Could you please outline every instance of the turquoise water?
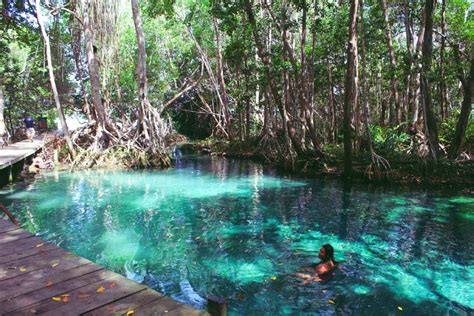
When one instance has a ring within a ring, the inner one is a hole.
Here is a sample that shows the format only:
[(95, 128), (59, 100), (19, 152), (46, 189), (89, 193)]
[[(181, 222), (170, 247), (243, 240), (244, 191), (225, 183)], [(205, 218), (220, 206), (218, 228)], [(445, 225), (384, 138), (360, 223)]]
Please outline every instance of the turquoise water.
[[(245, 161), (204, 158), (191, 158), (178, 161), (176, 169), (164, 171), (104, 172), (97, 171), (44, 174), (28, 185), (20, 185), (0, 191), (0, 202), (8, 207), (25, 227), (64, 248), (182, 301), (204, 309), (208, 294), (226, 298), (231, 315), (326, 314), (362, 314), (381, 315), (402, 313), (417, 315), (469, 314), (474, 308), (474, 197), (418, 190), (371, 188), (362, 185), (345, 188), (337, 181), (283, 178), (257, 164)], [(300, 286), (299, 281), (287, 276), (316, 261), (319, 248), (324, 243), (332, 243), (340, 268), (329, 283)]]

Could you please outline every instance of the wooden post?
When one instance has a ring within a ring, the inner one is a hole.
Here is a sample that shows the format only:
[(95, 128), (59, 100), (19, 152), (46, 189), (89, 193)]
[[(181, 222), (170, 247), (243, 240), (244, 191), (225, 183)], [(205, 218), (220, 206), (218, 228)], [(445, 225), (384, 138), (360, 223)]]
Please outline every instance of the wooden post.
[(7, 184), (10, 183), (11, 171), (11, 166), (9, 166), (0, 170), (0, 187), (2, 187)]
[(208, 312), (213, 316), (226, 316), (227, 314), (227, 308), (225, 300), (222, 298), (214, 296), (209, 296), (208, 299)]

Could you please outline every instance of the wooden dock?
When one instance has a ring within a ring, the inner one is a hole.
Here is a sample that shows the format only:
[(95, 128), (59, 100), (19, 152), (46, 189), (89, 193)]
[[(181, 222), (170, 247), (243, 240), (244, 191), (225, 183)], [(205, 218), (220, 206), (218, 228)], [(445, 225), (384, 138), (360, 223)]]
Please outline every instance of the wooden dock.
[(39, 136), (34, 139), (32, 143), (26, 140), (11, 144), (7, 146), (0, 149), (0, 170), (8, 167), (36, 153), (40, 149), (44, 146), (44, 141), (43, 137)]
[(208, 315), (208, 313), (176, 301), (153, 290), (106, 269), (86, 259), (77, 256), (39, 238), (1, 218), (0, 219), (0, 315), (31, 315), (35, 314), (56, 315)]
[(9, 183), (11, 179), (14, 180), (21, 171), (22, 171), (26, 161), (30, 161), (33, 156), (40, 150), (41, 150), (45, 143), (43, 135), (40, 135), (34, 138), (33, 143), (26, 140), (20, 142), (14, 143), (8, 146), (0, 148), (0, 187), (1, 187)]

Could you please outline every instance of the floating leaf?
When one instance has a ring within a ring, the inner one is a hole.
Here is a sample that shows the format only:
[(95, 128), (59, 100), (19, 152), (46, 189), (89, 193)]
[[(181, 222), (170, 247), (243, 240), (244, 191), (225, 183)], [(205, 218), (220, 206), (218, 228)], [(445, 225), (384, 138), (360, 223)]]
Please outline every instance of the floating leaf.
[(400, 306), (397, 307), (399, 311), (403, 311), (403, 308)]
[(134, 310), (128, 310), (126, 314), (127, 316), (132, 315), (134, 314)]
[(20, 272), (26, 272), (26, 268), (22, 266), (20, 266), (19, 269)]
[(68, 303), (70, 299), (69, 295), (67, 296), (63, 296), (62, 298), (62, 302), (66, 304), (67, 303)]
[(112, 289), (116, 287), (117, 287), (117, 283), (114, 281), (115, 282), (111, 282), (108, 287), (110, 288), (108, 289)]
[(327, 302), (329, 303), (327, 304), (335, 304), (335, 301), (331, 299), (330, 298)]
[(52, 297), (52, 300), (58, 302), (62, 301), (61, 300), (61, 297)]
[(53, 268), (54, 268), (60, 264), (58, 263), (54, 263), (50, 266)]
[(83, 298), (91, 297), (90, 296), (90, 294), (84, 293), (80, 293), (78, 297), (82, 299)]
[(326, 290), (322, 290), (323, 293), (326, 293), (328, 291)]
[(96, 291), (97, 293), (101, 293), (105, 292), (105, 288), (103, 286), (99, 287)]
[(53, 282), (52, 281), (48, 281), (46, 285), (47, 287), (51, 287), (53, 284)]
[(272, 280), (276, 280), (278, 278), (276, 276), (272, 276), (271, 279)]
[(112, 312), (114, 311), (114, 308), (112, 306), (108, 306), (106, 309), (107, 311)]
[(37, 244), (36, 247), (37, 248), (44, 246), (44, 243), (39, 243), (41, 244)]

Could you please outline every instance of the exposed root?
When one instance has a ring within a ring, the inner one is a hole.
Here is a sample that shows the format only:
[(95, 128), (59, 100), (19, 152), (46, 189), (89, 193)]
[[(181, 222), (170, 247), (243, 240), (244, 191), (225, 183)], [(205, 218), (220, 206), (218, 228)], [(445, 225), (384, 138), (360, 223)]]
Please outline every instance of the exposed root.
[(170, 122), (166, 121), (162, 118), (157, 110), (149, 104), (141, 109), (140, 116), (137, 120), (125, 119), (106, 122), (104, 127), (100, 127), (94, 122), (74, 132), (71, 138), (77, 149), (77, 155), (70, 165), (70, 169), (78, 169), (95, 167), (106, 168), (114, 168), (118, 167), (133, 168), (165, 168), (171, 166), (171, 160), (170, 155), (167, 149), (168, 141), (172, 132)]
[(368, 166), (366, 170), (367, 177), (371, 180), (375, 178), (379, 180), (383, 178), (384, 176), (388, 178), (388, 174), (391, 169), (391, 167), (387, 159), (377, 154), (372, 149), (371, 154), (371, 162)]

